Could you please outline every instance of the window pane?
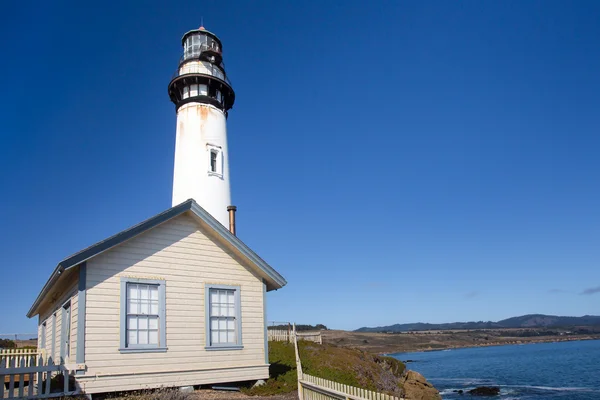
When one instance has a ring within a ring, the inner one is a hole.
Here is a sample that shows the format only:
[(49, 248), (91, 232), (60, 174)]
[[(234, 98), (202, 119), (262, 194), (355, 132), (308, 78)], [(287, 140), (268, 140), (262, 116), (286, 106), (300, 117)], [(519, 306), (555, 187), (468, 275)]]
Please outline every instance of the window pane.
[(220, 331), (219, 334), (219, 342), (222, 343), (227, 343), (227, 332), (225, 331)]
[(198, 94), (198, 85), (196, 84), (194, 84), (190, 86), (190, 97), (197, 96)]
[(213, 304), (211, 307), (211, 316), (219, 316), (219, 309), (218, 305)]
[(187, 86), (186, 85), (183, 89), (183, 99), (185, 99), (189, 97), (189, 87)]
[(158, 315), (158, 302), (152, 302), (150, 309), (150, 314), (154, 315)]
[(158, 318), (154, 317), (150, 317), (149, 319), (148, 317), (148, 328), (154, 330), (158, 330)]
[(212, 150), (211, 149), (210, 156), (210, 170), (213, 172), (217, 172), (217, 158), (218, 154), (216, 151)]
[(148, 331), (139, 331), (138, 340), (139, 338), (139, 344), (148, 344)]
[(149, 334), (149, 341), (148, 339), (149, 344), (153, 344), (158, 345), (158, 331), (150, 331)]
[(140, 314), (144, 314), (145, 315), (149, 313), (149, 307), (148, 303), (145, 302), (139, 305), (139, 312)]
[(199, 94), (202, 95), (208, 95), (208, 89), (206, 84), (200, 84), (199, 87)]
[(134, 300), (129, 300), (128, 309), (129, 307), (128, 313), (131, 314), (138, 314), (139, 312), (139, 308), (137, 302), (137, 300), (133, 299)]
[(158, 286), (151, 286), (150, 289), (150, 299), (157, 301), (158, 301)]
[(219, 330), (226, 330), (227, 328), (227, 323), (226, 325), (227, 321), (224, 319), (220, 319), (219, 322)]
[(137, 331), (135, 330), (128, 332), (128, 344), (138, 344), (137, 337)]
[(216, 319), (211, 319), (211, 330), (218, 330), (218, 320)]
[(227, 329), (230, 330), (234, 330), (235, 328), (235, 321), (232, 319), (228, 319), (227, 322)]
[(148, 319), (144, 317), (140, 317), (138, 321), (138, 329), (148, 329)]
[(137, 299), (138, 297), (138, 285), (134, 284), (128, 284), (128, 297), (131, 299)]
[(212, 332), (211, 333), (211, 344), (215, 344), (219, 343), (219, 340), (218, 331), (214, 331)]
[(235, 310), (234, 306), (228, 306), (228, 316), (231, 317), (235, 317)]
[(146, 285), (142, 285), (140, 288), (140, 298), (146, 300), (148, 299), (149, 295), (149, 287)]
[(234, 293), (233, 291), (229, 291), (228, 296), (228, 304), (233, 305), (234, 303)]
[(128, 329), (132, 330), (136, 330), (138, 327), (137, 321), (137, 317), (128, 317)]
[(219, 297), (220, 303), (226, 304), (227, 302), (227, 291), (221, 291)]
[(228, 331), (227, 334), (227, 342), (230, 343), (236, 343), (235, 334), (233, 331)]
[(217, 303), (218, 301), (218, 291), (213, 289), (211, 289), (210, 292), (210, 302), (213, 303)]

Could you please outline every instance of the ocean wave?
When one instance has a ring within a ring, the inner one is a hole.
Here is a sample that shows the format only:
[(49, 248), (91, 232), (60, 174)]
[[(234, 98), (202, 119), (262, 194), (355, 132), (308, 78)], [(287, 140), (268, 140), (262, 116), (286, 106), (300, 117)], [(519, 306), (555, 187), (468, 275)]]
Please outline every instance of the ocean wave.
[(483, 378), (428, 378), (429, 381), (434, 382), (451, 382), (464, 385), (466, 386), (471, 385), (496, 385), (495, 381), (491, 379)]
[(587, 392), (600, 393), (600, 389), (587, 387), (551, 387), (547, 386), (525, 385), (497, 385), (501, 388), (509, 388), (530, 390), (547, 391), (552, 391), (559, 392), (563, 391), (580, 392)]
[(537, 396), (550, 392), (558, 393), (563, 392), (596, 393), (600, 393), (600, 389), (587, 387), (557, 387), (530, 385), (499, 385), (491, 383), (489, 379), (449, 378), (439, 378), (438, 381), (444, 381), (453, 383), (452, 387), (447, 387), (439, 390), (440, 395), (444, 398), (456, 398), (461, 395), (457, 391), (462, 390), (465, 395), (468, 391), (480, 386), (495, 386), (500, 388), (500, 396), (502, 400), (517, 400), (521, 399), (537, 398)]

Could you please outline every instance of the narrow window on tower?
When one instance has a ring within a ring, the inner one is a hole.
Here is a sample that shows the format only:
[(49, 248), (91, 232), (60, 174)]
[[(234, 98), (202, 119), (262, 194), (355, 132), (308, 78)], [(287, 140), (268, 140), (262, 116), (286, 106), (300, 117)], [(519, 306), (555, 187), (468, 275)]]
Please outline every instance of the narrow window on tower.
[(211, 144), (207, 144), (208, 156), (208, 174), (211, 176), (216, 176), (222, 178), (223, 176), (223, 155), (221, 147)]
[(216, 173), (217, 171), (217, 166), (218, 152), (215, 150), (211, 150), (210, 155), (210, 171)]

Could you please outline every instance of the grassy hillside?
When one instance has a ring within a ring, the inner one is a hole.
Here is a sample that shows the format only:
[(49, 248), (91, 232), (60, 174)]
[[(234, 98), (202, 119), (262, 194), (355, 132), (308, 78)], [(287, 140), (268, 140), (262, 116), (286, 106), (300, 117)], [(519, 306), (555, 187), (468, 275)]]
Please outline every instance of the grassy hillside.
[[(355, 349), (338, 347), (331, 345), (320, 345), (310, 342), (299, 341), (299, 350), (304, 372), (311, 375), (348, 385), (360, 387), (371, 390), (400, 396), (404, 395), (402, 380), (405, 370), (404, 364), (393, 358), (374, 355)], [(294, 349), (292, 344), (281, 342), (269, 342), (270, 378), (265, 385), (251, 389), (245, 389), (245, 393), (252, 395), (268, 395), (291, 392), (297, 390), (297, 374)]]

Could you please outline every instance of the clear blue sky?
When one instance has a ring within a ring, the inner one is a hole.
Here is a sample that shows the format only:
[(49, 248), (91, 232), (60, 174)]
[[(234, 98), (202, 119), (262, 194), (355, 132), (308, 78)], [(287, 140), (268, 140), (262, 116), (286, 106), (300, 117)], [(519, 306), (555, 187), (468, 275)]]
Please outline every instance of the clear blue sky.
[(0, 297), (3, 304), (0, 333), (35, 332), (36, 321), (24, 316), (59, 259), (170, 207), (175, 133), (175, 111), (166, 90), (181, 53), (181, 34), (203, 23), (224, 41), (225, 62), (238, 97), (228, 121), (233, 199), (238, 208), (239, 236), (287, 278), (289, 286), (269, 294), (268, 320), (320, 323), (345, 329), (402, 322), (447, 322), (459, 320), (495, 320), (527, 313), (574, 315), (600, 314), (600, 23), (600, 2), (507, 1), (265, 2), (47, 2), (3, 2), (0, 6), (0, 190)]

